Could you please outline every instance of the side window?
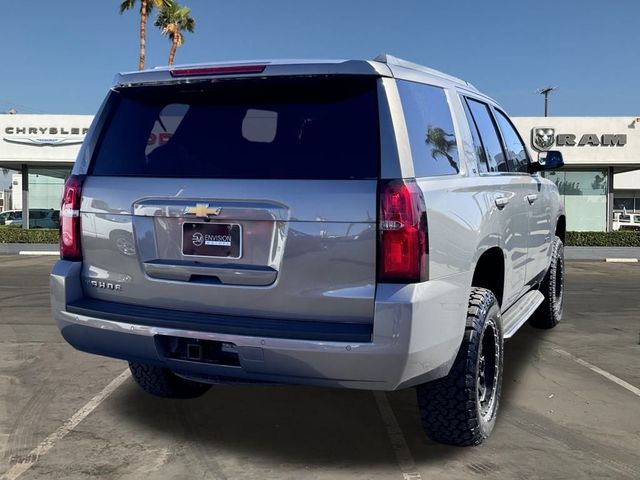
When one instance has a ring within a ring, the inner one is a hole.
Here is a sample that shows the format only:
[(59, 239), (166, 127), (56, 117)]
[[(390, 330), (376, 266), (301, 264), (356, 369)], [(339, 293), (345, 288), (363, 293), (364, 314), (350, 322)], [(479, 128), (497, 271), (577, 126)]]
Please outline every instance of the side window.
[(453, 122), (448, 102), (445, 93), (442, 88), (406, 81), (398, 81), (397, 83), (405, 117), (415, 170), (416, 177), (452, 175), (459, 173), (459, 159)]
[(474, 148), (478, 161), (478, 165), (480, 172), (488, 173), (488, 164), (486, 152), (481, 140), (476, 123), (472, 116), (466, 101), (463, 99), (462, 103), (469, 128), (471, 132)]
[(467, 98), (468, 105), (474, 119), (487, 154), (488, 164), (490, 172), (504, 172), (508, 171), (505, 156), (498, 133), (487, 104), (479, 102), (473, 99)]
[(526, 149), (519, 135), (506, 115), (499, 110), (494, 109), (499, 127), (502, 133), (507, 155), (507, 159), (510, 171), (528, 173), (528, 167), (529, 161)]

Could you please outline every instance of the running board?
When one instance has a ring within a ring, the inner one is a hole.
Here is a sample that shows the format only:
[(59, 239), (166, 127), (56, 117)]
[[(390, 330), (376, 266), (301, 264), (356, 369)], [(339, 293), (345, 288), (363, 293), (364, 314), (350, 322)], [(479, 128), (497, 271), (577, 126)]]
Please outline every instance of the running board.
[(505, 339), (511, 338), (517, 331), (531, 316), (535, 312), (537, 308), (544, 300), (544, 296), (539, 290), (532, 290), (523, 296), (502, 315), (502, 320), (503, 328), (505, 328), (503, 335)]

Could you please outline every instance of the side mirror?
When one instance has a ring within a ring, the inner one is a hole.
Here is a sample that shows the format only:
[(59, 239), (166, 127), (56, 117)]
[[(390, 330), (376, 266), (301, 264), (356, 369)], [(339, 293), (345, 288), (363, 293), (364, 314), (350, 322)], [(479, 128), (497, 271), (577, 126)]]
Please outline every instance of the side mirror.
[(545, 156), (540, 155), (538, 162), (533, 162), (530, 169), (532, 174), (539, 171), (547, 171), (556, 170), (564, 166), (564, 163), (562, 153), (559, 151), (549, 151), (544, 154)]

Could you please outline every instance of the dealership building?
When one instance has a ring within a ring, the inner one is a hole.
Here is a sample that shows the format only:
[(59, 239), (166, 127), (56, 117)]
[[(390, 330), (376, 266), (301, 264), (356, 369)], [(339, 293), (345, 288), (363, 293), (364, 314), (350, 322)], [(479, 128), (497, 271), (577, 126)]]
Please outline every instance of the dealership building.
[[(0, 186), (4, 198), (11, 201), (3, 201), (3, 210), (23, 210), (23, 219), (27, 218), (29, 209), (59, 209), (64, 182), (70, 173), (81, 144), (93, 118), (91, 115), (39, 115), (5, 114), (0, 116), (0, 168), (18, 172), (10, 176), (10, 186)], [(29, 225), (24, 220), (22, 225)]]
[(614, 214), (625, 210), (629, 213), (640, 210), (640, 118), (630, 117), (514, 117), (513, 121), (534, 156), (546, 150), (557, 150), (562, 152), (566, 168), (544, 175), (557, 183), (567, 214), (567, 229), (574, 231), (611, 231)]
[[(566, 165), (562, 170), (544, 174), (558, 185), (567, 214), (567, 229), (575, 231), (611, 231), (614, 211), (640, 212), (640, 118), (628, 117), (514, 117), (513, 121), (534, 157), (547, 150), (558, 150), (562, 152)], [(88, 115), (0, 115), (0, 167), (15, 171), (9, 189), (0, 188), (2, 195), (1, 209), (23, 209), (23, 218), (30, 209), (58, 209), (64, 181), (69, 175), (79, 149), (93, 117)]]

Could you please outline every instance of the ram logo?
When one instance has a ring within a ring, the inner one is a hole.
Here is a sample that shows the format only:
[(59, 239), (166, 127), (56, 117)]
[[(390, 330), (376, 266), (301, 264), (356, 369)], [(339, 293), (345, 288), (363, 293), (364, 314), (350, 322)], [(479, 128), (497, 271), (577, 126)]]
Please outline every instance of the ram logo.
[(532, 129), (532, 143), (535, 149), (546, 151), (554, 145), (555, 141), (555, 132), (554, 128), (546, 127), (537, 127)]

